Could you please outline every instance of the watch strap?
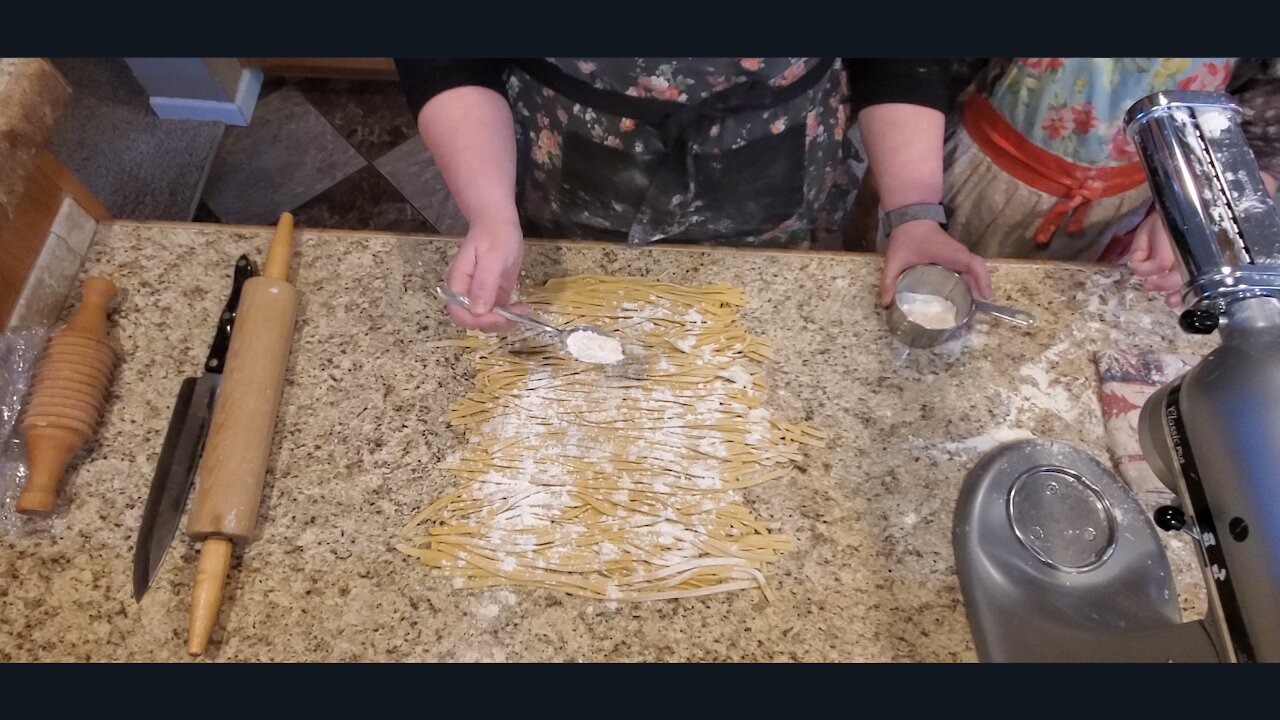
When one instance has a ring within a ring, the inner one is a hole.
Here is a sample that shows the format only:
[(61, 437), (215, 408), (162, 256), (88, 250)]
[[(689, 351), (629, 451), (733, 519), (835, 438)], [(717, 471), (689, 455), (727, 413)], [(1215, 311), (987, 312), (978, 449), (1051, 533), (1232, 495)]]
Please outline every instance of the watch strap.
[(948, 223), (945, 209), (941, 204), (931, 203), (918, 203), (906, 205), (884, 213), (885, 231), (886, 236), (892, 233), (894, 229), (908, 222), (916, 220), (930, 220), (944, 226)]

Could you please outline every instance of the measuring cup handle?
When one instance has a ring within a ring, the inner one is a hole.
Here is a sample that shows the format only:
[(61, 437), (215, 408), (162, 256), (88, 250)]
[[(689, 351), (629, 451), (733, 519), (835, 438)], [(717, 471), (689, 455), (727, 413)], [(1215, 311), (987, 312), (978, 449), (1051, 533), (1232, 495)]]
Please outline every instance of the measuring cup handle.
[(1035, 326), (1036, 318), (1031, 312), (981, 301), (974, 300), (974, 306), (978, 311), (998, 317), (1008, 322), (1024, 327)]

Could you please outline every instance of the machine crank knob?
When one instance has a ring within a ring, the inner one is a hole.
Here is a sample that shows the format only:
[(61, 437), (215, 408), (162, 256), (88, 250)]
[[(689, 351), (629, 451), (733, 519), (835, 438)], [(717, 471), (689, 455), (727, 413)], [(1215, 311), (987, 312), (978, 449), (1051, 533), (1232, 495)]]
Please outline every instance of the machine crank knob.
[(1179, 324), (1184, 331), (1193, 334), (1211, 334), (1216, 330), (1219, 324), (1219, 316), (1216, 311), (1204, 308), (1189, 308), (1179, 316)]
[(1165, 505), (1156, 509), (1154, 513), (1154, 522), (1160, 529), (1171, 532), (1183, 530), (1187, 523), (1185, 512), (1180, 508), (1173, 506)]

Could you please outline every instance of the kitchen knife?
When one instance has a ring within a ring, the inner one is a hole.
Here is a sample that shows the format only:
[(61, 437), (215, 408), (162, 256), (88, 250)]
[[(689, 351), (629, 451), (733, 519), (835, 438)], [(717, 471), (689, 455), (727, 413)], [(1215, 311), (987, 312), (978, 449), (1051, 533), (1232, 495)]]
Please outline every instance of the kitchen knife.
[(243, 283), (258, 273), (255, 264), (243, 254), (236, 263), (230, 297), (220, 316), (217, 331), (205, 363), (203, 375), (198, 378), (190, 377), (183, 380), (166, 434), (143, 514), (134, 557), (133, 580), (135, 601), (140, 601), (156, 575), (171, 544), (182, 515), (203, 447), (216, 394), (222, 375)]

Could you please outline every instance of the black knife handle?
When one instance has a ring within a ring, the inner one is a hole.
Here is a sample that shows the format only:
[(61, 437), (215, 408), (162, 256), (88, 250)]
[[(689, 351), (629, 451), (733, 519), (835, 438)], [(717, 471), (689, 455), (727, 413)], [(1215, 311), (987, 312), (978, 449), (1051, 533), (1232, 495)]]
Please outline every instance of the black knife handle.
[(232, 289), (227, 303), (220, 316), (218, 328), (205, 363), (205, 373), (222, 373), (235, 320), (240, 295), (244, 282), (257, 274), (257, 265), (246, 255), (241, 255), (236, 262)]

